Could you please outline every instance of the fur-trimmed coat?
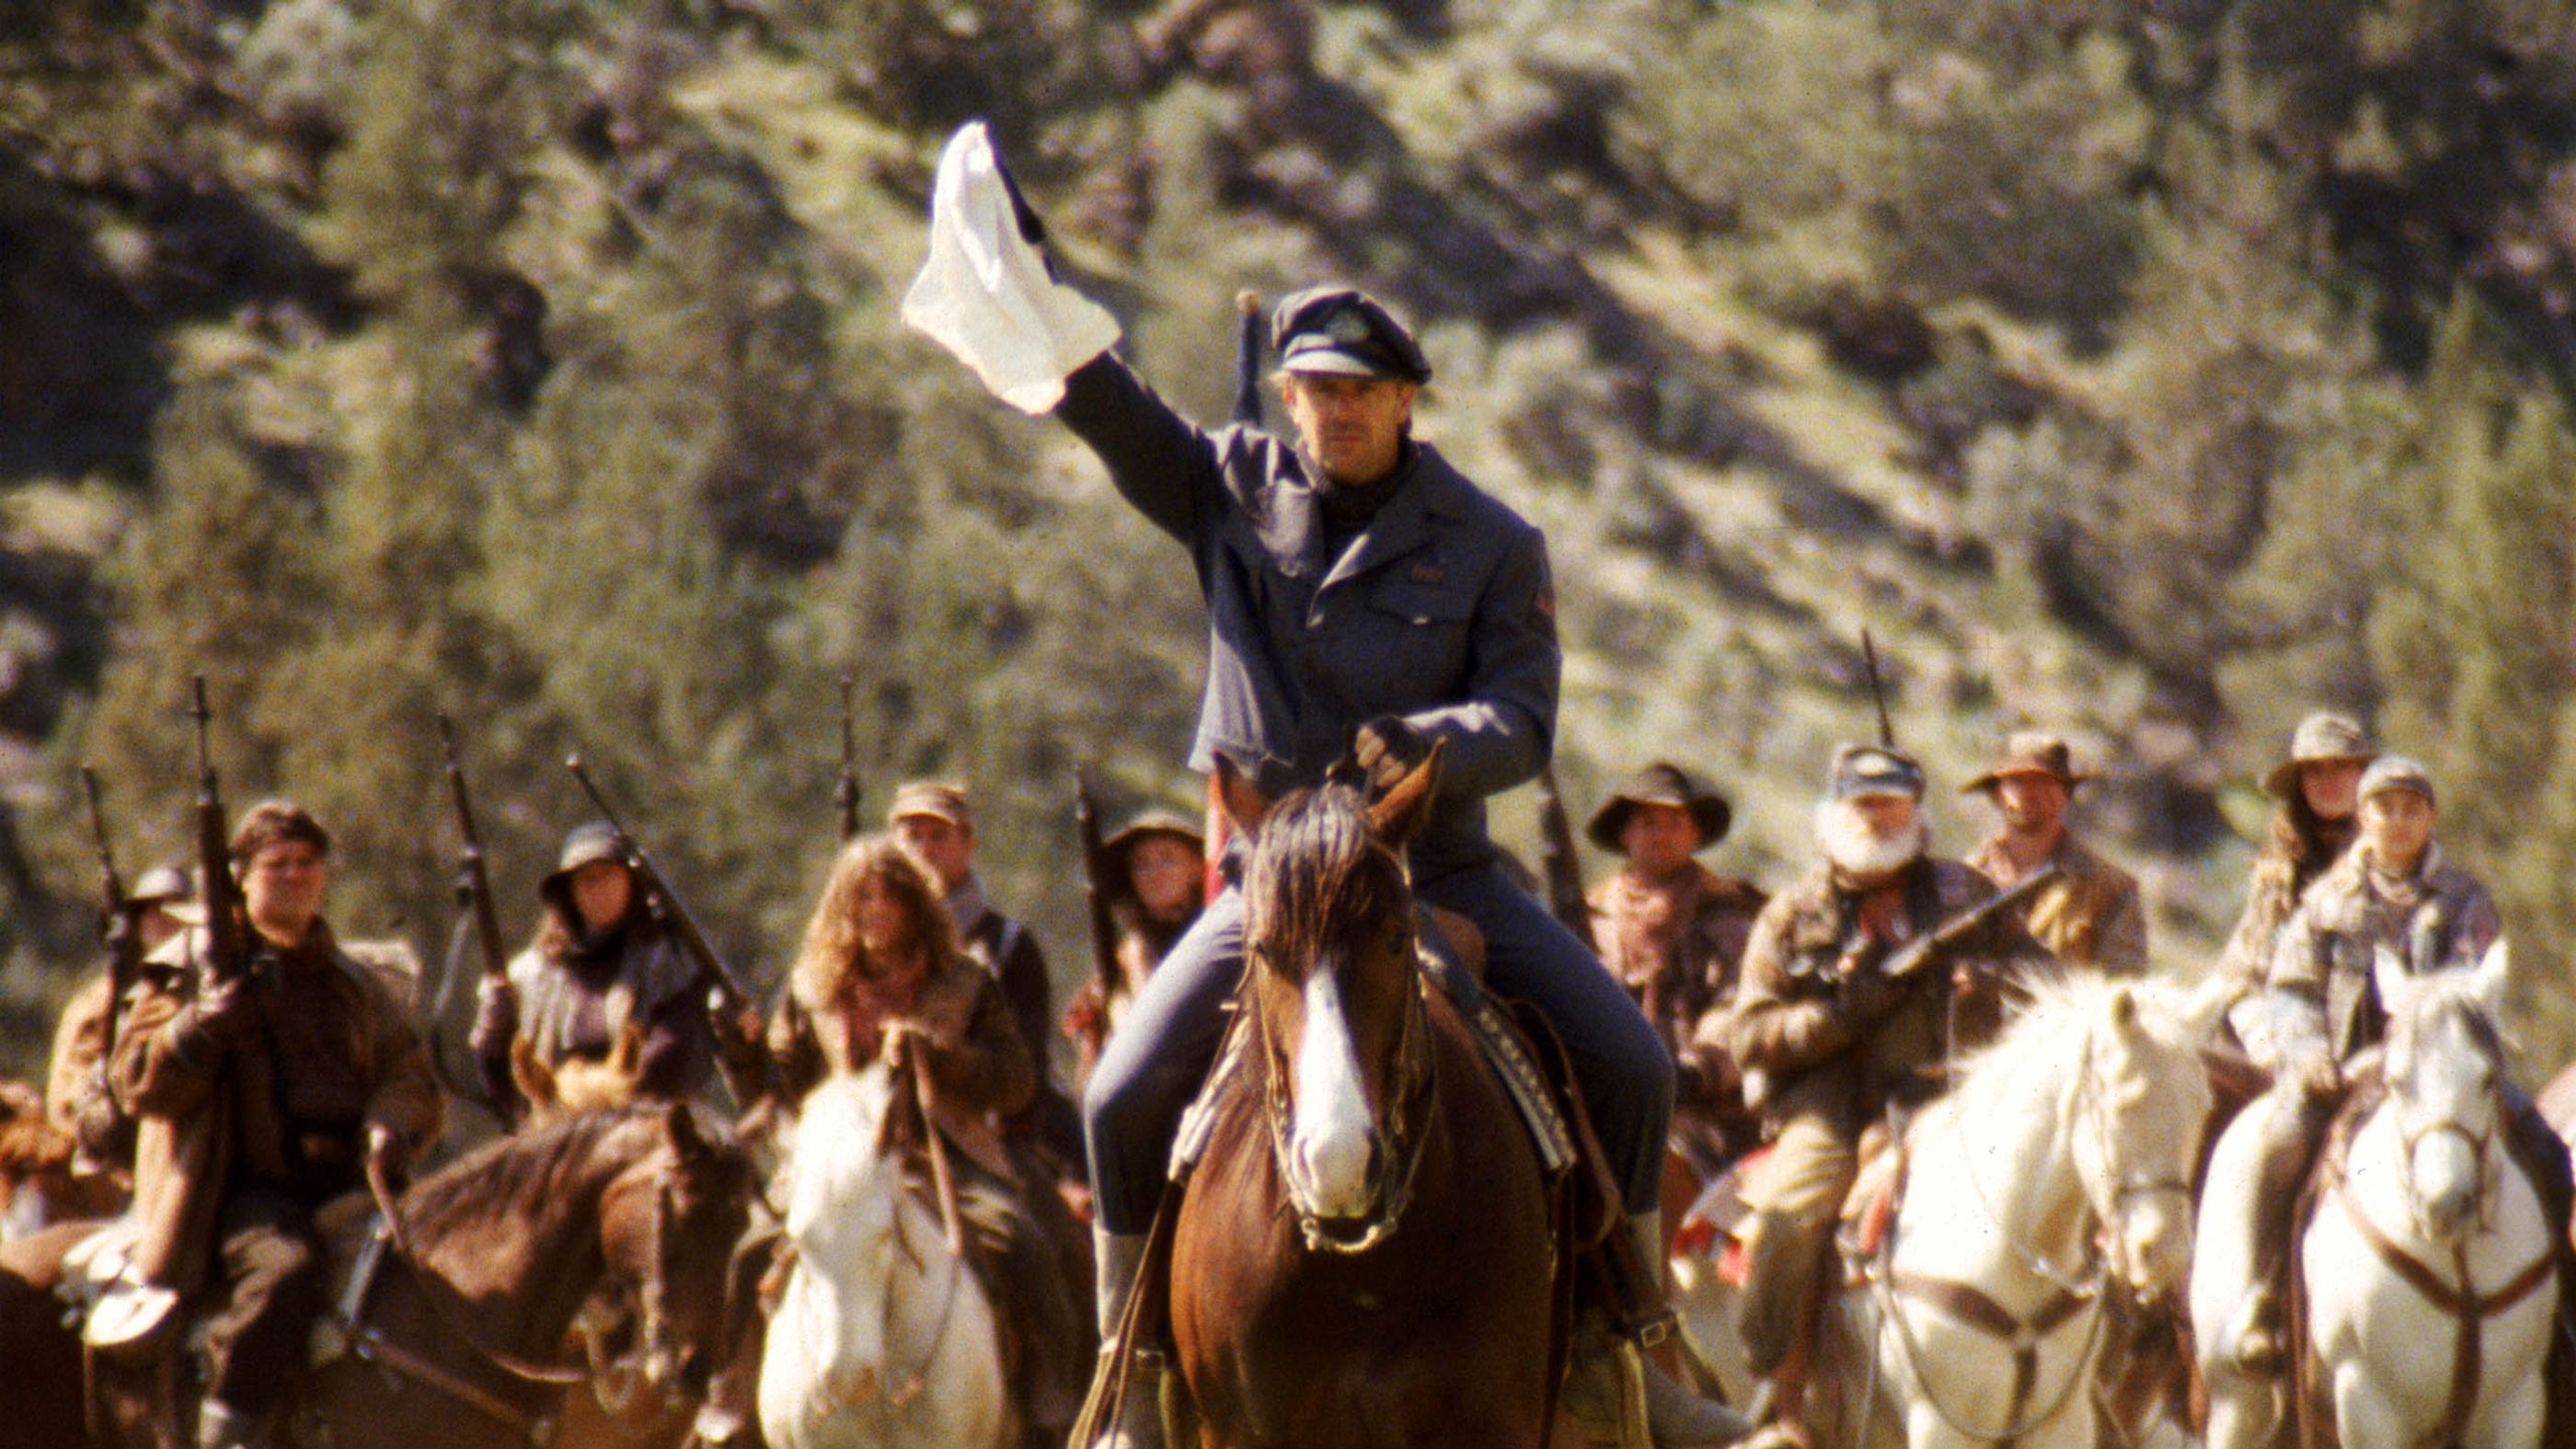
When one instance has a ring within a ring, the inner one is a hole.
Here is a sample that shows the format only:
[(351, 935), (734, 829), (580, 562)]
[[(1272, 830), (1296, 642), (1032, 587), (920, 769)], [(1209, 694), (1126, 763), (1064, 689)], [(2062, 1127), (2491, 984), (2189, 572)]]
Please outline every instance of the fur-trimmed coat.
[(857, 1071), (874, 1058), (873, 1040), (887, 1019), (908, 1022), (927, 1034), (924, 1056), (936, 1104), (935, 1119), (944, 1137), (981, 1167), (1006, 1183), (1018, 1181), (998, 1123), (1032, 1101), (1037, 1085), (1036, 1069), (994, 978), (973, 958), (961, 953), (949, 957), (924, 976), (909, 1007), (874, 1022), (858, 1021), (847, 992), (840, 1003), (815, 1003), (792, 991), (772, 1021), (769, 1036), (779, 1084), (789, 1101), (801, 1100), (827, 1073)]
[[(213, 1227), (221, 1191), (238, 1164), (261, 1174), (283, 1176), (289, 1171), (297, 1124), (287, 1121), (273, 1065), (259, 1050), (207, 1053), (189, 1034), (189, 1007), (199, 991), (207, 946), (205, 928), (193, 926), (152, 954), (131, 991), (119, 1032), (112, 1079), (120, 1104), (136, 1121), (134, 1201), (144, 1229), (136, 1263), (150, 1281), (190, 1294), (203, 1283), (212, 1248)], [(444, 1123), (444, 1102), (424, 1043), (382, 978), (342, 951), (319, 920), (306, 951), (318, 950), (319, 964), (291, 971), (274, 961), (255, 962), (253, 970), (273, 973), (273, 991), (327, 991), (342, 1061), (331, 1065), (357, 1087), (361, 1107), (354, 1152), (362, 1152), (368, 1130), (381, 1127), (393, 1134), (398, 1158), (409, 1160), (434, 1142)], [(347, 1163), (354, 1183), (359, 1160)]]
[[(1874, 959), (1846, 977), (1839, 964), (1873, 941), (1863, 922), (1865, 897), (1844, 887), (1830, 867), (1821, 864), (1797, 885), (1767, 902), (1745, 951), (1737, 997), (1720, 1038), (1747, 1075), (1747, 1095), (1773, 1120), (1818, 1113), (1853, 1135), (1879, 1114), (1890, 1097), (1919, 1099), (1937, 1088), (1939, 1070), (1952, 1053), (1984, 1041), (2000, 1024), (2004, 983), (2054, 964), (2014, 919), (1998, 919), (1945, 963), (1928, 968), (1883, 1012), (1866, 1011), (1859, 1000), (1858, 977), (1879, 970)], [(1921, 858), (1904, 868), (1885, 935), (1875, 938), (1876, 951), (1891, 951), (1993, 897), (1996, 889), (1983, 875), (1958, 861)], [(1953, 1001), (1952, 968), (1964, 964), (1986, 967), (1973, 993)]]

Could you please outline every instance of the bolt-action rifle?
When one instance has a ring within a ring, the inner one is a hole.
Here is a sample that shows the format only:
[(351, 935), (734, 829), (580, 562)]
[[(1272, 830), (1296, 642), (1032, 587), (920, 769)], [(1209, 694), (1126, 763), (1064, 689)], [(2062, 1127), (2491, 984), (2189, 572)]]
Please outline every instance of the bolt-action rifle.
[(248, 968), (249, 953), (239, 885), (231, 869), (229, 834), (217, 773), (211, 762), (209, 735), (212, 717), (203, 674), (192, 677), (194, 722), (199, 768), (199, 788), (193, 810), (207, 931), (205, 974), (208, 982), (231, 980)]
[(1106, 879), (1106, 853), (1096, 805), (1085, 770), (1077, 765), (1074, 770), (1075, 827), (1083, 870), (1084, 889), (1096, 974), (1104, 1002), (1117, 983), (1117, 935), (1111, 911), (1113, 884)]
[(487, 865), (450, 716), (443, 711), (436, 716), (443, 748), (446, 772), (460, 838), (457, 890), (460, 909), (473, 925), (486, 979), (507, 979), (507, 955), (501, 936)]
[(142, 952), (137, 906), (130, 900), (114, 859), (103, 811), (101, 786), (95, 770), (86, 762), (80, 767), (98, 862), (102, 905), (100, 927), (108, 974), (109, 994), (103, 1019), (101, 1051), (97, 1066), (98, 1083), (106, 1100), (114, 1103), (113, 1093), (105, 1090), (111, 1078), (124, 999), (141, 970)]
[(1543, 767), (1537, 780), (1541, 842), (1541, 865), (1551, 913), (1590, 950), (1600, 950), (1592, 929), (1591, 913), (1569, 814), (1564, 806), (1551, 763)]
[(853, 701), (854, 677), (846, 672), (840, 680), (841, 724), (841, 770), (834, 796), (838, 817), (840, 842), (845, 845), (859, 835), (862, 829), (860, 812), (862, 792), (856, 761), (856, 738)]
[(726, 1011), (738, 1011), (756, 1000), (721, 956), (685, 904), (592, 779), (580, 755), (569, 757), (567, 766), (604, 819), (616, 833), (627, 862), (646, 891), (650, 903), (700, 969), (701, 975), (724, 995)]

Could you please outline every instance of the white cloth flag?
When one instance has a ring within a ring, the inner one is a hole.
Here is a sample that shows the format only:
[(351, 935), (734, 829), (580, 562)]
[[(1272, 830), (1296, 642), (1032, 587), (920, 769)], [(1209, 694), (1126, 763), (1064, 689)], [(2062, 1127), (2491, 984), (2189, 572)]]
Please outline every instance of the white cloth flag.
[(984, 123), (976, 120), (956, 131), (942, 153), (935, 179), (928, 255), (900, 310), (904, 322), (931, 337), (972, 369), (995, 396), (1028, 414), (1043, 414), (1062, 398), (1064, 376), (1114, 345), (1121, 331), (1107, 310), (1049, 277), (1043, 255), (1020, 232), (1004, 177)]

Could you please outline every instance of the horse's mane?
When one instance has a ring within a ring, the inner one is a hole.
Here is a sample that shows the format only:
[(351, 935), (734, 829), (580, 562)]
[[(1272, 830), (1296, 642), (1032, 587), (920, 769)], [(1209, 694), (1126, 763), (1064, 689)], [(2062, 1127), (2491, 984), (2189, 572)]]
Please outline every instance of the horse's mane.
[(1258, 903), (1265, 933), (1301, 943), (1321, 941), (1328, 920), (1368, 918), (1386, 905), (1372, 896), (1379, 873), (1361, 869), (1376, 848), (1358, 788), (1329, 780), (1314, 789), (1293, 791), (1276, 802), (1262, 821), (1243, 887), (1247, 904)]
[(2401, 1033), (2412, 1033), (2448, 1017), (2457, 1017), (2482, 1052), (2501, 1061), (2508, 1054), (2501, 1027), (2480, 992), (2474, 969), (2449, 969), (2427, 974), (2411, 1005), (2392, 1014), (2388, 1029), (2391, 1040)]
[[(550, 1202), (568, 1193), (575, 1178), (586, 1173), (608, 1139), (626, 1129), (659, 1117), (664, 1107), (639, 1105), (615, 1110), (572, 1115), (490, 1142), (417, 1183), (404, 1198), (403, 1213), (413, 1231), (435, 1238), (476, 1221), (494, 1220), (527, 1205)], [(633, 1133), (636, 1145), (614, 1163), (619, 1170), (660, 1145), (660, 1133)]]
[(1955, 1086), (1948, 1099), (1960, 1114), (1973, 1120), (1982, 1109), (2019, 1105), (2032, 1079), (2072, 1084), (2082, 1067), (2096, 1028), (2109, 1020), (2111, 996), (2125, 990), (2138, 1006), (2137, 1020), (2148, 1035), (2169, 1045), (2182, 1046), (2191, 1034), (2183, 1009), (2186, 997), (2179, 987), (2084, 972), (2040, 972), (2022, 980), (2029, 999), (2014, 1011), (2001, 1035), (1954, 1065)]

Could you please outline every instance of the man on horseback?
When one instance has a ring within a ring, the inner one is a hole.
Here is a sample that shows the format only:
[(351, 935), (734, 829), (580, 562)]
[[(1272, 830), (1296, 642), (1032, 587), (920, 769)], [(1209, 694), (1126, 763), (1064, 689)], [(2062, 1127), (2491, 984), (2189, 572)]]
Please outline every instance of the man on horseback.
[[(2434, 787), (2421, 764), (2389, 754), (2372, 760), (2356, 788), (2358, 834), (2351, 848), (2312, 883), (2279, 933), (2254, 1011), (2240, 1014), (2251, 1054), (2276, 1075), (2274, 1089), (2247, 1107), (2227, 1131), (2259, 1133), (2260, 1170), (2246, 1176), (2251, 1199), (2208, 1215), (2207, 1231), (2243, 1230), (2251, 1234), (2254, 1281), (2229, 1335), (2238, 1367), (2258, 1376), (2275, 1373), (2287, 1362), (2280, 1305), (2295, 1226), (2295, 1208), (2319, 1139), (2340, 1104), (2346, 1082), (2372, 1070), (2387, 1024), (2376, 967), (2384, 954), (2410, 977), (2475, 965), (2502, 932), (2499, 913), (2481, 882), (2445, 856), (2434, 838), (2437, 815)], [(2515, 1149), (2534, 1173), (2559, 1222), (2567, 1220), (2567, 1149), (2520, 1093), (2509, 1094)]]
[[(1493, 989), (1538, 1005), (1564, 1037), (1648, 1262), (1661, 1256), (1655, 1204), (1673, 1089), (1670, 1060), (1633, 1005), (1564, 928), (1499, 872), (1485, 834), (1483, 796), (1532, 778), (1552, 744), (1560, 660), (1543, 538), (1411, 437), (1412, 402), (1431, 369), (1410, 334), (1375, 300), (1350, 289), (1316, 288), (1287, 298), (1276, 314), (1284, 398), (1299, 435), (1293, 450), (1247, 428), (1205, 434), (1182, 419), (1107, 353), (1073, 372), (1056, 414), (1099, 453), (1123, 495), (1195, 553), (1211, 609), (1211, 675), (1193, 765), (1212, 770), (1219, 753), (1246, 763), (1268, 793), (1313, 780), (1356, 737), (1360, 759), (1389, 776), (1447, 742), (1440, 797), (1410, 856), (1417, 895), (1473, 921), (1487, 940)], [(1103, 1323), (1122, 1306), (1158, 1202), (1171, 1134), (1217, 1047), (1225, 1002), (1242, 971), (1242, 907), (1229, 888), (1170, 952), (1100, 1061), (1085, 1100), (1101, 1238)], [(1658, 1375), (1648, 1406), (1659, 1443), (1721, 1442), (1733, 1422)], [(1151, 1442), (1141, 1413), (1124, 1427), (1128, 1444)]]
[(213, 976), (206, 929), (191, 929), (151, 956), (122, 1026), (113, 1075), (120, 1102), (137, 1120), (136, 1203), (144, 1231), (136, 1262), (147, 1282), (176, 1293), (205, 1319), (207, 1359), (196, 1442), (205, 1449), (272, 1443), (273, 1419), (304, 1360), (309, 1329), (325, 1307), (322, 1260), (312, 1216), (325, 1201), (363, 1186), (368, 1159), (396, 1174), (439, 1134), (444, 1106), (424, 1045), (382, 979), (341, 950), (320, 913), (329, 881), (330, 835), (312, 815), (291, 803), (270, 800), (247, 811), (229, 844), (252, 954), (247, 971)]
[(2021, 906), (2019, 913), (2026, 929), (2064, 964), (2086, 966), (2114, 975), (2135, 975), (2147, 967), (2147, 927), (2137, 879), (2077, 841), (2065, 824), (2065, 812), (2077, 787), (2094, 776), (2074, 771), (2066, 741), (2051, 734), (2017, 733), (2008, 739), (2005, 759), (1964, 785), (1962, 794), (1986, 793), (2001, 817), (2002, 827), (1969, 861), (1972, 866), (2003, 890), (2051, 865), (2058, 877)]
[(1927, 832), (1919, 813), (1925, 778), (1915, 760), (1893, 747), (1845, 745), (1836, 752), (1816, 823), (1826, 860), (1797, 886), (1769, 900), (1754, 928), (1725, 1042), (1748, 1078), (1748, 1094), (1776, 1129), (1774, 1149), (1746, 1183), (1750, 1276), (1744, 1302), (1743, 1339), (1755, 1373), (1774, 1378), (1775, 1441), (1809, 1444), (1800, 1404), (1806, 1381), (1806, 1352), (1838, 1216), (1856, 1176), (1861, 1135), (1895, 1109), (1918, 1105), (1940, 1091), (1951, 1054), (1992, 1034), (2012, 980), (2049, 965), (2049, 957), (2009, 916), (1997, 918), (1941, 960), (1922, 960), (1937, 928), (1997, 895), (1993, 884), (1963, 863), (1926, 856)]
[(1711, 1172), (1754, 1144), (1758, 1126), (1744, 1106), (1739, 1075), (1722, 1045), (1694, 1034), (1702, 1019), (1732, 1001), (1746, 941), (1767, 896), (1748, 882), (1719, 875), (1698, 863), (1694, 856), (1725, 838), (1732, 811), (1725, 798), (1676, 765), (1660, 762), (1649, 765), (1595, 811), (1585, 828), (1594, 845), (1625, 857), (1622, 868), (1592, 892), (1588, 902), (1603, 964), (1639, 1004), (1675, 1059), (1677, 1074), (1677, 1128), (1701, 1172)]
[[(107, 1173), (122, 1177), (130, 1172), (134, 1125), (116, 1104), (105, 1065), (111, 1049), (113, 970), (104, 969), (66, 1005), (54, 1039), (46, 1097), (46, 1115), (79, 1144), (75, 1170), (84, 1175)], [(146, 870), (125, 898), (132, 916), (138, 954), (148, 956), (186, 928), (181, 912), (187, 912), (194, 891), (184, 871), (165, 865)]]
[[(932, 253), (905, 309), (1017, 407), (1054, 413), (1100, 456), (1121, 495), (1190, 551), (1210, 611), (1209, 669), (1192, 767), (1213, 772), (1220, 754), (1240, 764), (1265, 795), (1318, 782), (1326, 766), (1353, 748), (1374, 780), (1392, 780), (1443, 741), (1446, 761), (1429, 821), (1409, 847), (1416, 894), (1473, 922), (1486, 937), (1492, 988), (1535, 1005), (1563, 1037), (1648, 1262), (1661, 1258), (1656, 1199), (1673, 1093), (1672, 1066), (1649, 1024), (1571, 934), (1499, 871), (1485, 828), (1484, 797), (1534, 778), (1552, 749), (1561, 661), (1543, 536), (1411, 435), (1413, 405), (1432, 368), (1412, 336), (1378, 301), (1350, 288), (1318, 287), (1288, 297), (1274, 312), (1281, 396), (1297, 429), (1293, 446), (1245, 425), (1206, 433), (1180, 416), (1108, 350), (1116, 328), (1096, 306), (1051, 279), (1037, 223), (973, 128), (943, 158)], [(1137, 1274), (1182, 1112), (1213, 1061), (1244, 961), (1241, 895), (1231, 887), (1209, 905), (1150, 980), (1093, 1073), (1084, 1105), (1097, 1217), (1102, 1323), (1114, 1324)], [(1656, 1375), (1651, 1408), (1658, 1439), (1703, 1444), (1732, 1436), (1734, 1418)], [(1112, 1444), (1159, 1442), (1150, 1392), (1133, 1392)]]

